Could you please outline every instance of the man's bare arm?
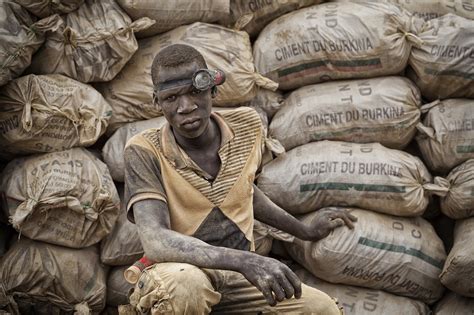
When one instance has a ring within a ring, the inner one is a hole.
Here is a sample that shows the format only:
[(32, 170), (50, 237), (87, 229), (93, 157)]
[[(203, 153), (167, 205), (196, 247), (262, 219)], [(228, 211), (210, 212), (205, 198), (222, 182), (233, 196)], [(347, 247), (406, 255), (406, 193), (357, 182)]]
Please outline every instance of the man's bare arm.
[(353, 230), (353, 221), (358, 220), (354, 216), (347, 212), (339, 209), (329, 208), (321, 211), (319, 215), (314, 218), (310, 224), (304, 224), (286, 211), (274, 203), (254, 184), (254, 198), (253, 202), (255, 218), (264, 223), (281, 230), (301, 239), (315, 241), (319, 240), (327, 236), (335, 228), (345, 225)]
[(301, 283), (297, 276), (285, 265), (274, 259), (261, 256), (255, 253), (210, 245), (196, 238), (184, 235), (170, 229), (170, 220), (167, 206), (163, 201), (149, 199), (136, 202), (133, 207), (135, 220), (146, 256), (150, 259), (157, 262), (173, 262), (188, 263), (203, 268), (231, 270), (242, 273), (249, 281), (261, 291), (270, 305), (275, 305), (277, 301), (294, 296), (298, 298), (301, 296)]

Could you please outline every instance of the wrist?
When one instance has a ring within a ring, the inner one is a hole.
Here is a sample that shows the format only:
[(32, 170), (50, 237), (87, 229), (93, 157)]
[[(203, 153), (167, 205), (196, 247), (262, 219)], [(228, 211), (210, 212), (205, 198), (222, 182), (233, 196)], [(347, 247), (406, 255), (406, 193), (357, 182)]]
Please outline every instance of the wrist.
[(302, 236), (298, 238), (308, 241), (317, 241), (321, 239), (320, 233), (319, 232), (315, 227), (308, 224), (302, 224), (303, 226), (301, 229), (300, 228)]

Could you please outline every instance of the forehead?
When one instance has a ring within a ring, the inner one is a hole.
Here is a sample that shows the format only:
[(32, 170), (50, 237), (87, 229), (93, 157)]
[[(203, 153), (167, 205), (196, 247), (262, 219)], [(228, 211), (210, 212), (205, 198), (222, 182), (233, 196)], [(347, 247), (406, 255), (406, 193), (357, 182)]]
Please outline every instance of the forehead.
[(180, 65), (173, 67), (164, 67), (160, 66), (158, 69), (158, 84), (163, 83), (170, 81), (184, 79), (191, 79), (194, 73), (201, 68), (197, 62), (193, 60), (193, 62)]

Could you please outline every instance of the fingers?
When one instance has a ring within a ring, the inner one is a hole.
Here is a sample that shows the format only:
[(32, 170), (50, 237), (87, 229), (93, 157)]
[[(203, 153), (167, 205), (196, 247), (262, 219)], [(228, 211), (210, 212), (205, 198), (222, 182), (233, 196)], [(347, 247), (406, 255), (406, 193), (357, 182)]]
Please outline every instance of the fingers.
[[(353, 222), (357, 221), (357, 218), (353, 215), (346, 211), (337, 211), (330, 214), (329, 215), (330, 219), (334, 220), (331, 222), (338, 221), (336, 222), (338, 223), (334, 224), (334, 228), (345, 224), (347, 226), (351, 229), (355, 228)], [(340, 224), (341, 220), (342, 218), (342, 224)]]
[(345, 223), (343, 219), (339, 218), (336, 218), (329, 221), (329, 228), (332, 230), (336, 228), (344, 225)]
[[(301, 285), (301, 281), (298, 277), (293, 271), (288, 268), (285, 273), (285, 274), (291, 285), (291, 286), (294, 290), (294, 291), (290, 296), (290, 298), (293, 294), (298, 300), (301, 297), (302, 293)], [(288, 296), (287, 294), (287, 298), (289, 298)], [(285, 291), (286, 293), (286, 288)]]
[(283, 290), (282, 286), (288, 286), (281, 282), (287, 282), (286, 278), (285, 280), (280, 282), (274, 281), (272, 282), (271, 287), (274, 293), (275, 293), (275, 297), (276, 301), (280, 302), (284, 300), (286, 295), (284, 289)]
[(265, 285), (260, 288), (263, 295), (267, 302), (270, 306), (274, 306), (276, 305), (276, 301), (273, 295), (271, 289), (270, 291), (270, 286), (266, 285)]

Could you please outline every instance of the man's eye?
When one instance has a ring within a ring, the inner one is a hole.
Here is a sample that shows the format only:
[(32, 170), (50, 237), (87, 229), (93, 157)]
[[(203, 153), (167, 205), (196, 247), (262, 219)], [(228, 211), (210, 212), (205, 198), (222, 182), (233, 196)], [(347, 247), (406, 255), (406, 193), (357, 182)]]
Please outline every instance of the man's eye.
[(166, 96), (165, 101), (170, 102), (174, 102), (176, 100), (176, 96), (174, 95), (172, 95), (167, 97)]
[(201, 93), (202, 91), (198, 89), (193, 89), (192, 92), (192, 94), (196, 95)]

